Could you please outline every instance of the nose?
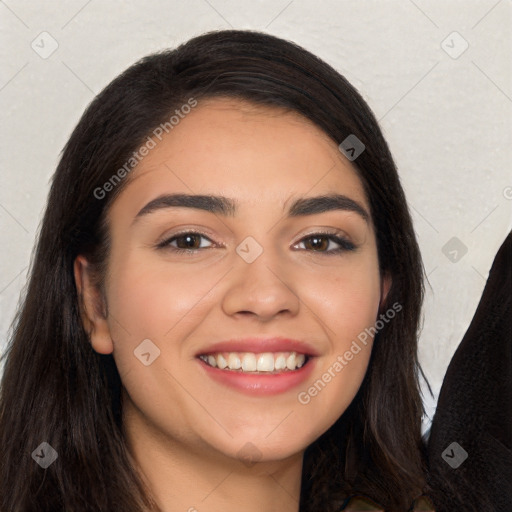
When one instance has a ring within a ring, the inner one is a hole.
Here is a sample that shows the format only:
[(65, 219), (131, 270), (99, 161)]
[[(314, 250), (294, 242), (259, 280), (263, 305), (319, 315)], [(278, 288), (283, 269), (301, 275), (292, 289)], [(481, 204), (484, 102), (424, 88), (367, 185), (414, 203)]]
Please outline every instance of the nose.
[(264, 251), (254, 262), (248, 263), (241, 259), (237, 260), (233, 269), (228, 275), (229, 284), (222, 300), (222, 310), (228, 315), (253, 315), (263, 322), (267, 322), (280, 314), (286, 314), (291, 317), (297, 315), (300, 305), (300, 300), (293, 286), (293, 276), (290, 268), (285, 272), (277, 262), (277, 258), (273, 258), (269, 251)]

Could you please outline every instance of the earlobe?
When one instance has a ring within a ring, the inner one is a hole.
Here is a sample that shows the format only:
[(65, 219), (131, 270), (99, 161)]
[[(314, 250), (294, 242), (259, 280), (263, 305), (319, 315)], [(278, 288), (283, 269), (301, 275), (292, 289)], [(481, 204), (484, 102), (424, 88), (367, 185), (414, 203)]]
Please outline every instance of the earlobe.
[(78, 296), (79, 308), (82, 321), (85, 330), (88, 334), (92, 348), (97, 352), (103, 354), (109, 354), (113, 352), (113, 345), (107, 320), (105, 303), (101, 293), (93, 283), (90, 264), (84, 256), (78, 255), (74, 262), (74, 275)]
[(387, 301), (387, 297), (392, 283), (392, 279), (388, 272), (386, 273), (382, 276), (381, 281), (381, 297), (379, 307), (379, 311), (383, 311), (382, 310), (386, 305)]

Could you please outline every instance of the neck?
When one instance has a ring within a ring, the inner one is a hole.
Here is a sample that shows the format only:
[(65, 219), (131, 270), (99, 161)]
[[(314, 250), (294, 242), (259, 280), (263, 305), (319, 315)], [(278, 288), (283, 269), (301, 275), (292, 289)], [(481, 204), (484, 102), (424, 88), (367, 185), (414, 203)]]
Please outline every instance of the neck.
[(245, 462), (218, 452), (207, 445), (200, 447), (200, 442), (190, 444), (165, 435), (147, 423), (135, 406), (128, 399), (125, 403), (123, 414), (124, 430), (129, 452), (162, 512), (202, 512), (208, 510), (221, 510), (225, 512), (259, 512), (263, 510), (270, 512), (298, 512), (301, 480), (303, 452), (283, 460), (275, 461)]

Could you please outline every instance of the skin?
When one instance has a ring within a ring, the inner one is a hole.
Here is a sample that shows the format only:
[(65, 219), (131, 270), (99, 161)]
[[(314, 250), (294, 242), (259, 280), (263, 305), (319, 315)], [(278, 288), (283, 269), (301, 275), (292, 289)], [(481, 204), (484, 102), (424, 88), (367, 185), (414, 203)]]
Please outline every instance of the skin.
[[(128, 448), (164, 512), (217, 510), (274, 511), (298, 511), (303, 451), (341, 416), (355, 396), (367, 369), (372, 340), (307, 404), (300, 404), (296, 396), (318, 380), (366, 327), (373, 326), (390, 283), (380, 277), (374, 227), (355, 212), (338, 210), (291, 219), (285, 213), (293, 199), (331, 193), (345, 194), (370, 212), (369, 205), (354, 167), (319, 128), (297, 114), (230, 99), (202, 100), (133, 170), (128, 183), (108, 212), (112, 243), (104, 296), (92, 286), (90, 267), (82, 255), (75, 260), (75, 280), (83, 298), (83, 320), (94, 350), (103, 354), (113, 353), (123, 384), (123, 416)], [(274, 396), (250, 396), (216, 382), (206, 374), (194, 355), (210, 343), (240, 337), (277, 336), (310, 341), (318, 351), (313, 374), (300, 386)], [(138, 211), (151, 200), (163, 193), (224, 195), (240, 202), (235, 216), (226, 216), (184, 207), (162, 209), (133, 221)], [(195, 253), (175, 254), (171, 248), (155, 249), (156, 243), (188, 228), (203, 232), (207, 238), (198, 238)], [(355, 250), (328, 255), (325, 251), (339, 247), (327, 238), (318, 250), (307, 237), (324, 229), (337, 232), (357, 246)], [(251, 264), (243, 260), (234, 249), (249, 235), (263, 247), (263, 253)], [(160, 356), (146, 367), (133, 353), (143, 339), (149, 339), (160, 349)], [(258, 462), (240, 461), (241, 453), (247, 453)]]

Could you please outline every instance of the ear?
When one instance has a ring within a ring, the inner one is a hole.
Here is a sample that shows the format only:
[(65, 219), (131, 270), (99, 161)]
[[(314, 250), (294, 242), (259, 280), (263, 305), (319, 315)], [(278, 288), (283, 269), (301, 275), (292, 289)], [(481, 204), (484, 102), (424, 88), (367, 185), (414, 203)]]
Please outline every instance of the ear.
[(388, 294), (391, 287), (392, 281), (390, 274), (386, 272), (382, 277), (381, 280), (381, 297), (379, 307), (379, 312), (383, 309), (386, 304)]
[(92, 346), (95, 351), (101, 354), (109, 354), (113, 352), (113, 344), (107, 320), (106, 305), (101, 293), (93, 283), (91, 265), (84, 256), (78, 255), (74, 262), (74, 276), (78, 294), (80, 313), (84, 328), (88, 334)]

